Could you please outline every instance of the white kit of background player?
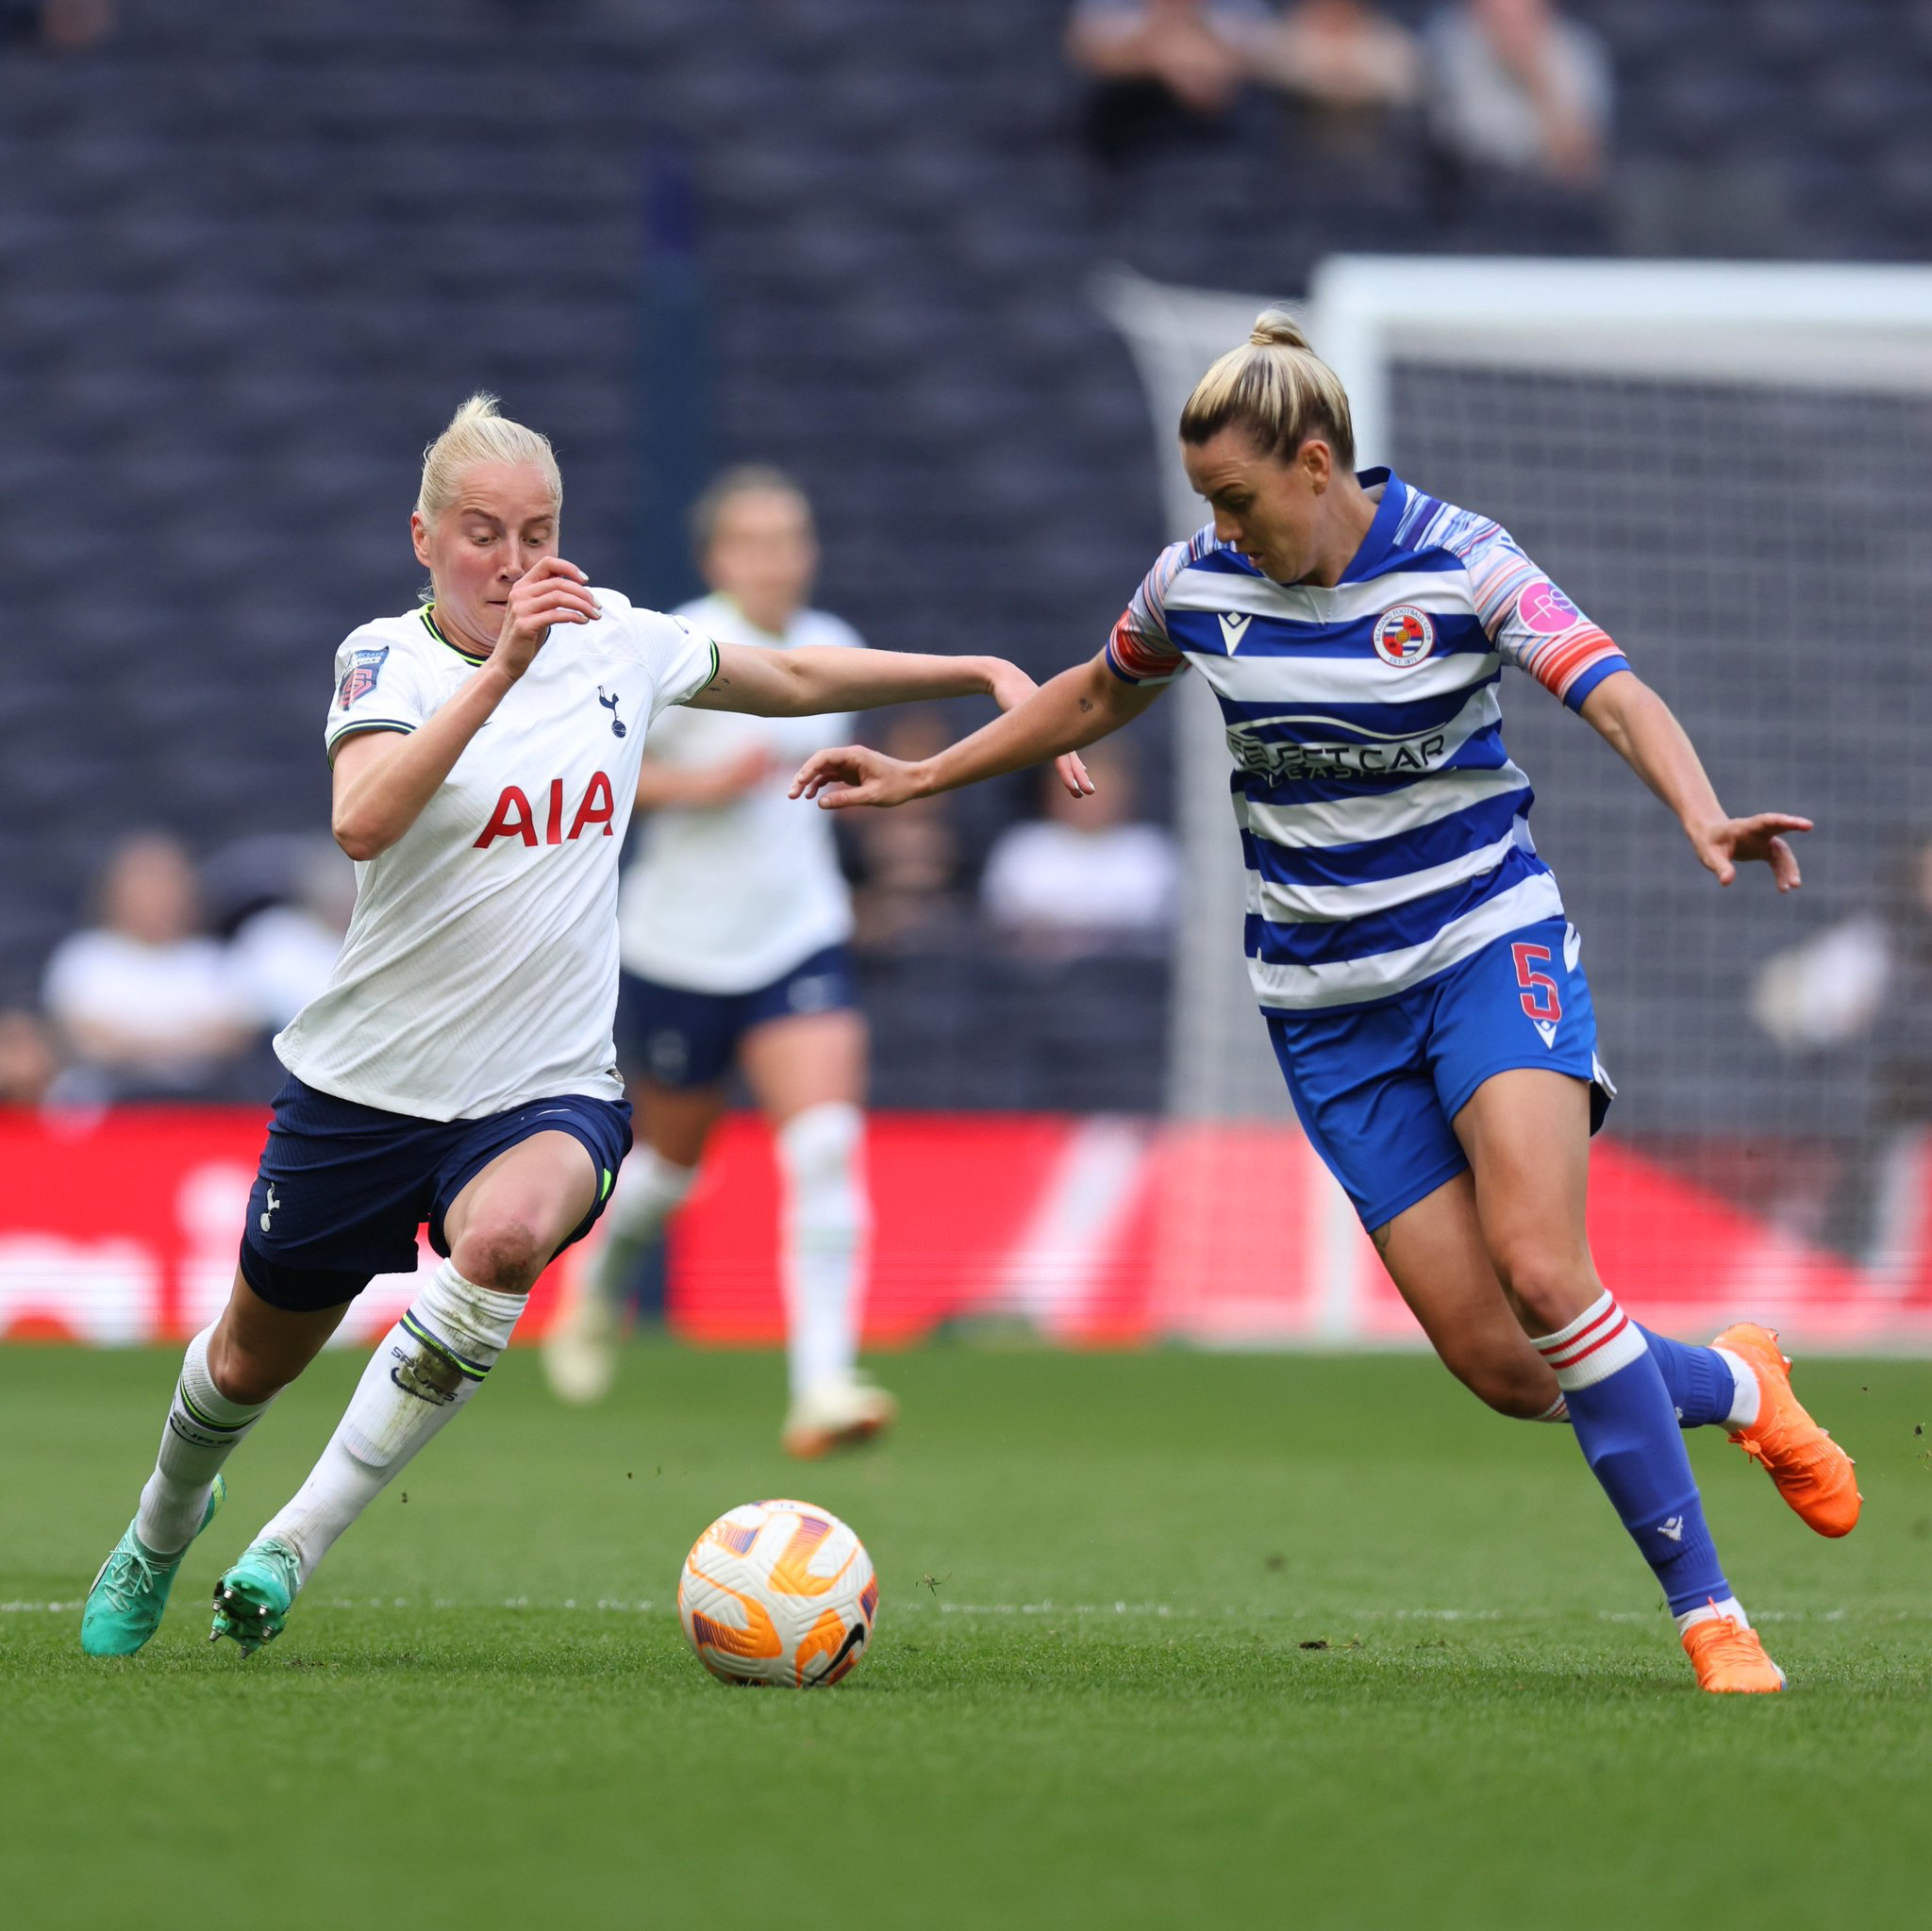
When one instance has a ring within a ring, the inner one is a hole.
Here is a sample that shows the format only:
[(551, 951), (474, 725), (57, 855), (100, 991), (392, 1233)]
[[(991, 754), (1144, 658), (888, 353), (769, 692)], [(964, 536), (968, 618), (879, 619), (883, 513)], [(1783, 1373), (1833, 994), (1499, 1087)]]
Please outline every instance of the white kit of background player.
[[(639, 850), (621, 889), (618, 1043), (638, 1113), (638, 1146), (603, 1237), (547, 1336), (543, 1358), (553, 1390), (575, 1404), (601, 1400), (615, 1375), (623, 1301), (641, 1257), (694, 1186), (708, 1136), (727, 1106), (736, 1071), (772, 1126), (782, 1186), (780, 1271), (786, 1317), (790, 1407), (781, 1439), (789, 1453), (808, 1457), (876, 1435), (894, 1416), (892, 1399), (857, 1373), (869, 1203), (863, 1173), (863, 1094), (867, 1043), (846, 946), (853, 928), (852, 904), (826, 821), (787, 799), (790, 771), (845, 719), (771, 718), (684, 710), (655, 732), (641, 774)], [(849, 624), (808, 605), (819, 558), (811, 512), (802, 490), (779, 470), (751, 464), (724, 473), (701, 496), (692, 515), (696, 559), (711, 592), (677, 613), (706, 633), (771, 649), (863, 646)]]

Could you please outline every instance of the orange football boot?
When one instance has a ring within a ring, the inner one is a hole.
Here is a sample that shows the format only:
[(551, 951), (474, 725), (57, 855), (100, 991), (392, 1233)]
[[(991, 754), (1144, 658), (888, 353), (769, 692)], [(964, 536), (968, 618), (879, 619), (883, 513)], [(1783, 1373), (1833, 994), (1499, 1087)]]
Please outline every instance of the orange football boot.
[(1767, 1656), (1757, 1632), (1725, 1615), (1696, 1622), (1682, 1633), (1682, 1644), (1694, 1668), (1700, 1689), (1712, 1693), (1759, 1693), (1782, 1691), (1786, 1687), (1785, 1673)]
[(1730, 1434), (1728, 1439), (1767, 1470), (1783, 1498), (1815, 1532), (1832, 1538), (1846, 1536), (1857, 1523), (1861, 1504), (1852, 1458), (1815, 1423), (1792, 1392), (1790, 1380), (1790, 1360), (1781, 1353), (1776, 1333), (1756, 1323), (1740, 1323), (1724, 1330), (1711, 1343), (1741, 1357), (1755, 1371), (1759, 1391), (1759, 1414), (1752, 1424)]

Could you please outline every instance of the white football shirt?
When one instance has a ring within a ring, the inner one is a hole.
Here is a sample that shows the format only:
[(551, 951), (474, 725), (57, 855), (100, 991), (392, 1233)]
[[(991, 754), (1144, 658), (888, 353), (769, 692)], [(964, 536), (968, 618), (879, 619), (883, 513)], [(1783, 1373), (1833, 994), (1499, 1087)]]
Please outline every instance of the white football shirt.
[[(625, 876), (618, 913), (625, 970), (663, 984), (719, 995), (744, 992), (770, 984), (824, 948), (850, 938), (853, 915), (827, 814), (787, 796), (791, 775), (811, 752), (849, 738), (852, 719), (842, 714), (777, 719), (708, 710), (677, 712), (653, 732), (648, 754), (671, 766), (689, 769), (717, 765), (750, 748), (768, 752), (772, 769), (766, 780), (722, 807), (653, 810), (641, 826), (639, 852)], [(725, 596), (712, 595), (683, 607), (677, 614), (707, 636), (774, 649), (824, 645), (863, 647), (858, 633), (838, 618), (814, 610), (800, 611), (780, 637), (761, 632)]]
[[(647, 729), (661, 712), (704, 690), (716, 673), (715, 644), (690, 624), (598, 589), (603, 618), (587, 625), (558, 625), (529, 669), (475, 736), (419, 818), (394, 845), (358, 867), (354, 918), (329, 984), (274, 1040), (282, 1063), (309, 1085), (344, 1100), (436, 1121), (485, 1117), (532, 1100), (570, 1093), (614, 1099), (622, 1094), (611, 1039), (618, 968), (615, 909), (620, 857)], [(483, 661), (455, 648), (422, 610), (363, 625), (338, 651), (326, 749), (363, 730), (413, 731), (447, 701)]]

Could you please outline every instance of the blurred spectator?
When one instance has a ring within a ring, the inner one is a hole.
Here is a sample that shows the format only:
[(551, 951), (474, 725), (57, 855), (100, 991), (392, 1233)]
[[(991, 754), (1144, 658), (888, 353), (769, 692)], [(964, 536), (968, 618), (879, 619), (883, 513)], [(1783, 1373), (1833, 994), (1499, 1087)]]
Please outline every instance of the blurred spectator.
[(258, 1024), (277, 1031), (327, 985), (356, 903), (356, 871), (330, 838), (278, 838), (249, 841), (210, 861), (204, 874), (212, 893), (218, 866), (231, 882), (243, 868), (242, 860), (257, 854), (279, 873), (271, 889), (259, 891), (236, 917), (220, 922), (232, 927), (226, 960), (237, 993)]
[(1574, 191), (1595, 186), (1602, 175), (1611, 110), (1613, 75), (1607, 49), (1592, 31), (1558, 16), (1552, 0), (1461, 0), (1432, 17), (1425, 29), (1430, 114), (1436, 137), (1447, 151), (1473, 167), (1543, 178)]
[(34, 1014), (22, 1008), (0, 1009), (0, 1105), (37, 1106), (46, 1097), (58, 1071), (58, 1057), (46, 1025)]
[[(855, 948), (873, 954), (918, 952), (945, 944), (958, 938), (967, 921), (968, 907), (961, 887), (961, 846), (950, 794), (941, 795), (885, 811), (857, 811), (840, 817), (858, 873), (854, 891)], [(891, 713), (880, 746), (893, 757), (913, 762), (938, 754), (954, 737), (942, 713), (929, 707), (913, 707)]]
[(1163, 948), (1174, 912), (1178, 864), (1171, 833), (1157, 824), (1131, 822), (1135, 802), (1131, 767), (1123, 749), (1105, 741), (1083, 753), (1097, 791), (1078, 801), (1066, 792), (1051, 767), (1041, 774), (1042, 816), (1004, 832), (988, 857), (980, 901), (990, 921), (1024, 951), (1053, 957), (1116, 949), (1149, 952)]
[(1845, 1052), (1865, 1040), (1875, 1042), (1874, 1140), (1852, 1164), (1845, 1242), (1874, 1267), (1885, 1267), (1890, 1252), (1907, 1244), (1900, 1223), (1908, 1223), (1914, 1239), (1922, 1223), (1924, 1177), (1932, 1171), (1932, 840), (1913, 841), (1894, 862), (1877, 905), (1770, 957), (1758, 971), (1751, 990), (1751, 1012), (1759, 1024), (1788, 1050)]
[(1261, 0), (1078, 0), (1069, 23), (1065, 45), (1070, 62), (1096, 83), (1088, 104), (1087, 133), (1090, 145), (1103, 160), (1120, 161), (1136, 149), (1209, 134), (1230, 113), (1245, 85), (1257, 50), (1274, 24)]
[(1257, 41), (1252, 58), (1255, 73), (1319, 115), (1357, 123), (1375, 123), (1390, 111), (1412, 106), (1422, 95), (1423, 57), (1416, 37), (1362, 0), (1298, 0)]
[(1892, 1122), (1932, 1123), (1932, 840), (1914, 841), (1896, 862), (1877, 905), (1772, 957), (1758, 971), (1751, 994), (1752, 1016), (1780, 1043), (1793, 1050), (1843, 1045), (1867, 1035), (1883, 1021), (1885, 1027), (1884, 1111)]
[(77, 51), (92, 46), (105, 38), (114, 25), (113, 0), (0, 0), (0, 42), (33, 42), (56, 51)]
[(187, 853), (174, 838), (146, 832), (125, 841), (111, 856), (100, 889), (98, 926), (71, 935), (58, 946), (46, 968), (42, 1003), (77, 1065), (60, 1083), (62, 1098), (209, 1096), (225, 1090), (224, 1072), (246, 1052), (256, 1032), (216, 941), (201, 933), (197, 887)]

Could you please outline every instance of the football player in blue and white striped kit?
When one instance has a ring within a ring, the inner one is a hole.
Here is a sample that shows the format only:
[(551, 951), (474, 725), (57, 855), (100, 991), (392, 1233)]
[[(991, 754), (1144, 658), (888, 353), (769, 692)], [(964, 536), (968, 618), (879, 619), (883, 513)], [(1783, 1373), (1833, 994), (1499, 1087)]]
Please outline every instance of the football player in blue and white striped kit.
[(1289, 315), (1271, 309), (1198, 383), (1181, 416), (1182, 458), (1214, 521), (1159, 557), (1099, 657), (1061, 674), (997, 722), (923, 764), (904, 765), (860, 746), (818, 754), (792, 787), (827, 807), (894, 804), (1050, 758), (1124, 726), (1190, 666), (1208, 680), (1222, 708), (1235, 766), (1230, 788), (1247, 870), (1246, 956), (1273, 1043), (1304, 1128), (1352, 1200), (1392, 1277), (1451, 1370), (1506, 1414), (1571, 1421), (1586, 1457), (1662, 1587), (1701, 1686), (1709, 1690), (1777, 1690), (1785, 1683), (1724, 1578), (1678, 1427), (1723, 1424), (1820, 1533), (1845, 1534), (1859, 1506), (1851, 1461), (1795, 1401), (1774, 1335), (1742, 1323), (1698, 1348), (1649, 1334), (1626, 1317), (1596, 1273), (1584, 1228), (1588, 1143), (1609, 1100), (1577, 936), (1527, 828), (1533, 791), (1503, 745), (1499, 689), (1505, 664), (1526, 671), (1602, 734), (1679, 819), (1699, 860), (1727, 886), (1740, 861), (1766, 862), (1780, 891), (1800, 883), (1786, 834), (1810, 828), (1802, 817), (1726, 814), (1680, 724), (1613, 644), (1492, 521), (1427, 497), (1384, 469), (1356, 474), (1348, 398)]

